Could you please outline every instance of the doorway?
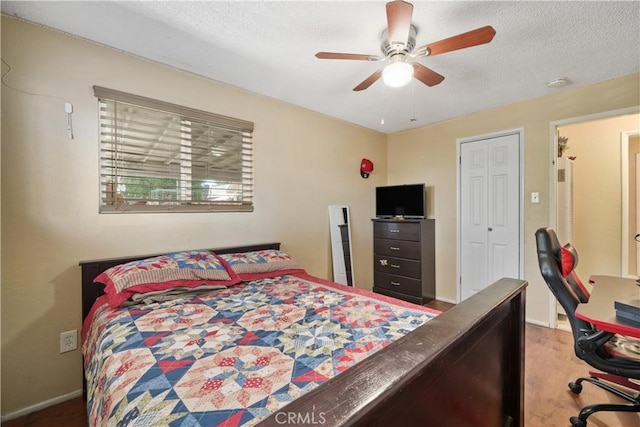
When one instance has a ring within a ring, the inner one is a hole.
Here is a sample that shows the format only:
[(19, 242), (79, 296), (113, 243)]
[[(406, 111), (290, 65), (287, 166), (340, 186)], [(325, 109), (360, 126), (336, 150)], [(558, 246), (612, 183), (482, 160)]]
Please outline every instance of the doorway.
[(520, 278), (522, 269), (523, 213), (522, 183), (523, 146), (523, 130), (520, 129), (458, 140), (458, 231), (458, 302), (471, 296), (502, 277)]
[(622, 200), (622, 230), (621, 239), (622, 245), (621, 252), (622, 256), (621, 275), (627, 277), (639, 278), (640, 274), (640, 252), (639, 248), (640, 218), (640, 118), (639, 116), (638, 130), (622, 132), (621, 137)]
[[(623, 276), (630, 275), (629, 265), (636, 266), (635, 237), (636, 232), (636, 194), (639, 188), (635, 183), (635, 150), (638, 145), (632, 142), (631, 147), (625, 147), (625, 136), (637, 134), (640, 123), (640, 117), (638, 107), (570, 119), (551, 123), (551, 151), (550, 226), (557, 230), (561, 245), (571, 241), (579, 253), (579, 262), (575, 271), (586, 285), (590, 276), (596, 274)], [(550, 324), (555, 327), (565, 328), (563, 312), (558, 308), (554, 298), (550, 294)], [(566, 138), (567, 147), (559, 158), (557, 143), (559, 137)], [(571, 196), (567, 198), (566, 181), (573, 181)], [(567, 178), (567, 170), (573, 170)]]

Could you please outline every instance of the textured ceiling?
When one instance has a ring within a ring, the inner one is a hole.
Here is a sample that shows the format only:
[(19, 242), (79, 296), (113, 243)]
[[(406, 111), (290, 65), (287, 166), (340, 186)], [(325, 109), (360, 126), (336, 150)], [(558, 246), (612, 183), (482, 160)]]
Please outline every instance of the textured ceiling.
[[(380, 55), (380, 34), (386, 27), (385, 2), (293, 1), (257, 1), (101, 2), (1, 1), (2, 12), (60, 30), (144, 57), (388, 134), (446, 119), (640, 71), (640, 2), (564, 2), (414, 1), (413, 22), (417, 29), (416, 45), (420, 46), (487, 25), (493, 26), (497, 33), (491, 43), (419, 60), (423, 64), (446, 77), (438, 86), (428, 87), (416, 81), (400, 89), (386, 88), (380, 80), (363, 92), (353, 92), (353, 88), (380, 67), (380, 63), (363, 61), (319, 60), (314, 55), (318, 50)], [(571, 83), (562, 89), (549, 89), (546, 82), (559, 77), (568, 77)]]

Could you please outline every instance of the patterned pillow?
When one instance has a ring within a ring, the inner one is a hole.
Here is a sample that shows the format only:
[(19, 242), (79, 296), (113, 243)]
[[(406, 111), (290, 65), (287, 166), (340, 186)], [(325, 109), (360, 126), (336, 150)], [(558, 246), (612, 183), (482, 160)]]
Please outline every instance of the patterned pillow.
[(294, 260), (287, 254), (278, 250), (264, 250), (258, 251), (240, 253), (224, 254), (219, 255), (240, 278), (242, 280), (254, 280), (279, 276), (286, 274), (306, 273), (306, 271)]
[(110, 305), (115, 308), (131, 298), (135, 294), (155, 293), (176, 288), (184, 288), (189, 289), (204, 285), (232, 285), (240, 282), (240, 278), (231, 270), (227, 268), (225, 261), (210, 251), (183, 251), (134, 261), (112, 267), (97, 276), (93, 281), (105, 284), (105, 292)]

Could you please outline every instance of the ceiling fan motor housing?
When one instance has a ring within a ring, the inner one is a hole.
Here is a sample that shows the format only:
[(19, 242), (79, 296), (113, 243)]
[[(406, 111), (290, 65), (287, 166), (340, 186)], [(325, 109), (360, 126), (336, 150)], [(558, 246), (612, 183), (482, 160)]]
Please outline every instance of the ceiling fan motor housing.
[(381, 46), (381, 50), (385, 57), (389, 57), (399, 53), (409, 54), (413, 50), (415, 46), (417, 31), (414, 25), (410, 26), (408, 41), (404, 44), (391, 44), (389, 40), (388, 33), (388, 29), (386, 29), (382, 32), (381, 37), (382, 41)]

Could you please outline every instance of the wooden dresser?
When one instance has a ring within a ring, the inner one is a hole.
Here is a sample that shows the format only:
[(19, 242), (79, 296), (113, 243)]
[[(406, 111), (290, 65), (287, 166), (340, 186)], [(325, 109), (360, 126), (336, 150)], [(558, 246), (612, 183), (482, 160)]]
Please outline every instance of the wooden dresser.
[(435, 298), (435, 219), (407, 219), (403, 220), (383, 219), (373, 219), (374, 237), (374, 292), (394, 297), (422, 305)]

